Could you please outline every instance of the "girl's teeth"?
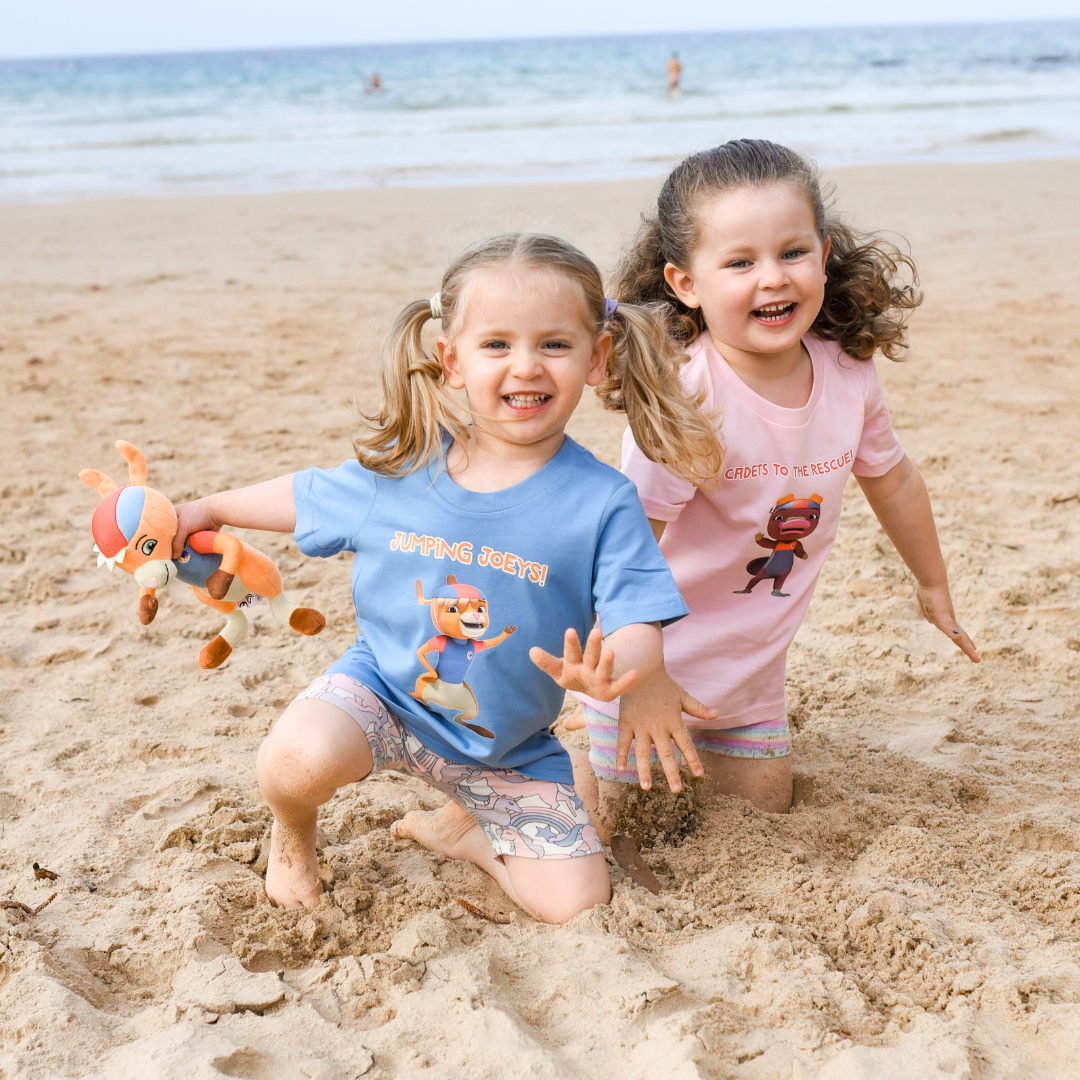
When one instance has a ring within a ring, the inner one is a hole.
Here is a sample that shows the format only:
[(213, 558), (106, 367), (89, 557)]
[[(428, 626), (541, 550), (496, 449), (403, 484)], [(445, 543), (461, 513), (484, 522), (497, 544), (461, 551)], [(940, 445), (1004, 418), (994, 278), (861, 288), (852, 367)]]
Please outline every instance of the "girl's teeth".
[(512, 405), (516, 407), (531, 407), (542, 403), (547, 400), (548, 395), (507, 395), (506, 400)]
[(754, 314), (758, 317), (760, 321), (778, 321), (789, 314), (794, 305), (793, 303), (768, 305), (754, 310)]

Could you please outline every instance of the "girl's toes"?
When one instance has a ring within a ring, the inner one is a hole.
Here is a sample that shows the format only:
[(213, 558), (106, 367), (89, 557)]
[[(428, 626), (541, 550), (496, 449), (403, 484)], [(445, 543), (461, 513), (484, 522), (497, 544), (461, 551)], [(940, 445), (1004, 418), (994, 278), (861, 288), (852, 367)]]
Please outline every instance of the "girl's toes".
[[(415, 840), (414, 836), (406, 824), (405, 819), (400, 819), (391, 823), (389, 830), (391, 836), (394, 840), (406, 842)], [(414, 811), (406, 815), (406, 818), (418, 812)]]

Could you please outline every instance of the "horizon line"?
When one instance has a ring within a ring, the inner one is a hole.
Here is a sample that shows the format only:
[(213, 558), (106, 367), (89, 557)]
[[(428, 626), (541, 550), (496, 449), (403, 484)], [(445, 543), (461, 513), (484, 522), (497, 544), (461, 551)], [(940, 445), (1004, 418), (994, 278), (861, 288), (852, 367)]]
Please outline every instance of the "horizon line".
[[(70, 60), (98, 60), (238, 54), (267, 52), (271, 53), (388, 47), (423, 46), (446, 44), (460, 45), (601, 40), (638, 38), (669, 38), (690, 35), (723, 35), (777, 33), (776, 27), (766, 26), (746, 26), (727, 28), (642, 31), (625, 33), (557, 34), (426, 39), (406, 39), (290, 45), (213, 46), (175, 50), (159, 49), (108, 52), (8, 55), (0, 55), (0, 64), (25, 62), (29, 63)], [(926, 28), (1080, 23), (1080, 17), (1045, 16), (1032, 18), (988, 18), (963, 20), (880, 22), (839, 22), (785, 26), (779, 33), (834, 30)]]

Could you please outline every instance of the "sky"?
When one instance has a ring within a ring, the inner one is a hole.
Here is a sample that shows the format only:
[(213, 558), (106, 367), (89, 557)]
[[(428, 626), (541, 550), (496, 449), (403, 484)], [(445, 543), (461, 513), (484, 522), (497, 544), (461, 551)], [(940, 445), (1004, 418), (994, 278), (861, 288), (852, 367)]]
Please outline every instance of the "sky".
[(507, 0), (363, 0), (0, 0), (0, 57), (46, 57), (395, 42), (632, 34), (780, 27), (960, 22), (1080, 18), (1080, 0), (909, 0), (887, 6), (860, 0), (771, 0), (769, 4), (729, 0), (544, 0), (525, 3)]

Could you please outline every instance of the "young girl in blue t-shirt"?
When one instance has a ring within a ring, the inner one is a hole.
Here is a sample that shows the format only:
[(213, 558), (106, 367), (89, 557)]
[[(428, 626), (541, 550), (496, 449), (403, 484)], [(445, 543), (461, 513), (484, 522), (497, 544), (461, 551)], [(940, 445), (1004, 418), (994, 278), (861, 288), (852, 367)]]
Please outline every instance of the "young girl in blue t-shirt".
[[(562, 922), (609, 897), (609, 879), (599, 840), (576, 792), (569, 757), (550, 732), (567, 688), (607, 701), (622, 694), (624, 716), (640, 745), (655, 744), (677, 790), (674, 742), (698, 773), (697, 755), (675, 708), (653, 719), (632, 708), (638, 693), (663, 676), (662, 627), (688, 613), (650, 530), (633, 484), (565, 436), (564, 428), (588, 384), (608, 408), (625, 411), (642, 451), (693, 483), (713, 481), (723, 458), (714, 427), (683, 391), (662, 318), (654, 308), (607, 302), (596, 265), (569, 244), (551, 236), (514, 234), (479, 242), (452, 263), (435, 298), (407, 305), (388, 336), (384, 355), (382, 407), (356, 445), (356, 457), (331, 470), (312, 469), (180, 506), (177, 552), (188, 532), (230, 526), (289, 532), (308, 556), (354, 551), (353, 594), (360, 634), (353, 646), (290, 705), (263, 743), (256, 764), (258, 783), (275, 817), (266, 887), (272, 903), (314, 906), (321, 896), (315, 848), (317, 811), (339, 788), (388, 767), (419, 775), (452, 799), (439, 813), (407, 815), (394, 832), (489, 872), (515, 902), (543, 921)], [(420, 333), (429, 319), (441, 322), (436, 355), (424, 353)], [(682, 708), (704, 720), (716, 714), (685, 696)], [(465, 408), (450, 397), (450, 390), (465, 392)]]

